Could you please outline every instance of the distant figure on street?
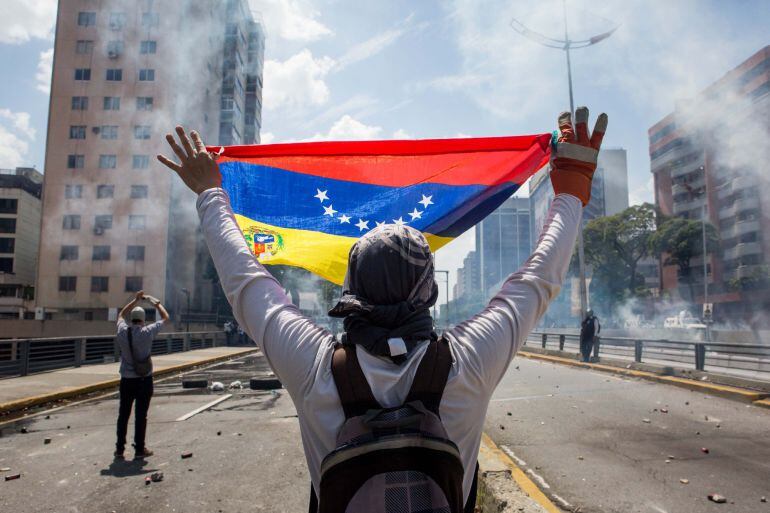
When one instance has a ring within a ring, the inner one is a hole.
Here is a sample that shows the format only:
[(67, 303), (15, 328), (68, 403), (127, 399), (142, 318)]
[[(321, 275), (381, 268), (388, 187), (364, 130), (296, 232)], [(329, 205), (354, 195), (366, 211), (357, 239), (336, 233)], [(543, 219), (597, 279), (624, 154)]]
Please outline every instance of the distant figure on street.
[(224, 330), (226, 337), (226, 345), (229, 346), (233, 345), (233, 341), (235, 332), (236, 331), (235, 326), (233, 321), (226, 321), (224, 324)]
[(598, 318), (594, 314), (592, 309), (587, 309), (586, 316), (581, 325), (580, 340), (580, 350), (583, 362), (589, 362), (594, 344), (595, 335), (599, 333), (601, 328)]
[(180, 162), (159, 156), (198, 196), (197, 208), (204, 236), (235, 318), (258, 346), (295, 404), (311, 481), (310, 512), (473, 512), (475, 507), (479, 451), (487, 408), (493, 393), (514, 356), (560, 290), (570, 262), (584, 206), (588, 204), (599, 150), (608, 120), (602, 113), (591, 136), (587, 125), (589, 110), (582, 106), (575, 111), (575, 125), (568, 111), (559, 116), (560, 135), (552, 148), (550, 177), (555, 196), (532, 254), (517, 272), (510, 275), (485, 309), (476, 316), (438, 335), (430, 312), (438, 297), (433, 254), (423, 233), (405, 224), (382, 224), (362, 235), (351, 247), (342, 297), (328, 314), (343, 321), (344, 333), (338, 337), (303, 315), (276, 280), (251, 252), (238, 226), (215, 158), (195, 131), (191, 133), (192, 142), (181, 125), (176, 128), (179, 144), (171, 133), (166, 138)]
[[(124, 455), (128, 423), (134, 401), (136, 401), (134, 439), (135, 459), (141, 459), (150, 456), (154, 453), (145, 446), (147, 415), (151, 398), (153, 394), (153, 384), (151, 354), (153, 341), (165, 321), (169, 319), (167, 311), (157, 299), (146, 297), (142, 291), (138, 291), (133, 300), (123, 307), (118, 317), (116, 338), (120, 348), (120, 360), (119, 413), (117, 423), (117, 439), (114, 457), (122, 459)], [(138, 305), (145, 298), (160, 312), (161, 320), (145, 325), (146, 311)], [(130, 327), (125, 320), (128, 315), (130, 320)]]

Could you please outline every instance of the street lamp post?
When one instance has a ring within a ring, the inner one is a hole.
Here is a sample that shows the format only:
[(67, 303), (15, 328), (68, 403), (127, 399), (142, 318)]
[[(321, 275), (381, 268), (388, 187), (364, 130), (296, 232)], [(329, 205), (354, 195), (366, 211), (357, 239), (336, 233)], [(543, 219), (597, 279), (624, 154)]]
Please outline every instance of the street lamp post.
[[(574, 103), (571, 66), (570, 50), (591, 46), (611, 36), (618, 27), (614, 27), (610, 30), (587, 39), (579, 40), (571, 40), (569, 36), (567, 19), (566, 0), (562, 0), (563, 6), (564, 30), (564, 40), (552, 38), (531, 30), (518, 20), (514, 18), (510, 23), (512, 28), (529, 39), (547, 47), (563, 50), (566, 56), (567, 72), (570, 107), (570, 111), (574, 120)], [(587, 307), (587, 292), (586, 281), (582, 218), (578, 228), (577, 246), (578, 250), (579, 276), (579, 281), (581, 312), (581, 321), (585, 318)]]
[(445, 270), (435, 270), (435, 274), (441, 273), (445, 275), (445, 281), (446, 303), (446, 319), (445, 323), (447, 328), (449, 327), (450, 323), (449, 318), (450, 320), (449, 310), (450, 312), (449, 299), (449, 271)]
[(180, 291), (186, 295), (186, 313), (187, 317), (186, 322), (186, 331), (189, 332), (190, 330), (190, 291), (186, 288), (182, 288)]

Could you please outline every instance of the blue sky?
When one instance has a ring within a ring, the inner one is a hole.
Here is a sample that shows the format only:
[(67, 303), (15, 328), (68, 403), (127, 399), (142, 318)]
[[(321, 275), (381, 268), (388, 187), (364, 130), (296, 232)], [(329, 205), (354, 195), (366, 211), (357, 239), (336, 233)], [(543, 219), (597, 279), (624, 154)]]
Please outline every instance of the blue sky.
[[(557, 113), (568, 108), (563, 52), (538, 46), (509, 28), (514, 16), (533, 29), (555, 38), (564, 35), (560, 0), (481, 1), (477, 0), (425, 1), (250, 0), (251, 7), (262, 16), (267, 30), (263, 127), (264, 142), (314, 139), (421, 138), (539, 133), (553, 130)], [(573, 38), (582, 39), (621, 24), (613, 36), (591, 48), (573, 53), (573, 73), (577, 105), (587, 104), (595, 115), (605, 110), (611, 119), (604, 145), (629, 150), (629, 188), (632, 203), (652, 200), (646, 129), (672, 110), (676, 101), (690, 96), (769, 43), (770, 10), (766, 1), (642, 0), (595, 2), (568, 0), (567, 4)], [(55, 6), (53, 0), (4, 0), (4, 22), (0, 29), (0, 65), (4, 71), (0, 86), (0, 167), (34, 165), (42, 169), (48, 106), (47, 85)], [(473, 243), (468, 234), (438, 253), (438, 266), (454, 270)]]

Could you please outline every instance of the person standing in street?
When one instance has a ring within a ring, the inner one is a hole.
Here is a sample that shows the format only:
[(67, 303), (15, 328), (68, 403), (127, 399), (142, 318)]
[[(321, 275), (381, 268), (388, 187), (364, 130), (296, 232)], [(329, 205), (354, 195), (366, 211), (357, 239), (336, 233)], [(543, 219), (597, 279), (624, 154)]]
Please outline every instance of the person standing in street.
[(594, 345), (595, 335), (600, 332), (600, 324), (598, 319), (594, 314), (592, 309), (588, 309), (586, 313), (586, 317), (581, 324), (580, 341), (580, 349), (583, 362), (589, 362)]
[[(135, 419), (134, 442), (135, 459), (142, 459), (154, 453), (145, 446), (145, 439), (148, 409), (153, 392), (153, 384), (151, 354), (153, 341), (165, 321), (169, 320), (169, 315), (159, 300), (144, 295), (143, 291), (138, 291), (133, 300), (123, 307), (118, 317), (116, 338), (120, 349), (120, 360), (119, 413), (117, 423), (117, 439), (114, 457), (122, 460), (124, 456), (128, 423), (134, 401), (136, 404), (134, 413)], [(137, 304), (146, 299), (160, 312), (161, 320), (145, 325), (146, 311)], [(128, 316), (130, 324), (125, 321)]]

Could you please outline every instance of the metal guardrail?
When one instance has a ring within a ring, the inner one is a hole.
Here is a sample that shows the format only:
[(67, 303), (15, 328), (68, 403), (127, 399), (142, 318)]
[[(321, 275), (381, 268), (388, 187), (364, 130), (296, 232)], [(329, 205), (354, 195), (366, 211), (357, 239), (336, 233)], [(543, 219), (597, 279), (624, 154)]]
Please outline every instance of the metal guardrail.
[[(596, 336), (593, 351), (593, 357), (606, 357), (636, 362), (670, 366), (701, 371), (711, 371), (731, 375), (770, 381), (770, 345), (733, 344), (729, 343), (671, 340), (652, 340), (632, 338)], [(579, 335), (533, 331), (528, 338), (524, 345), (538, 345), (544, 349), (556, 349), (567, 352), (579, 353)]]
[[(119, 360), (120, 350), (114, 335), (102, 336), (64, 337), (0, 340), (0, 378), (20, 376), (56, 369), (102, 363)], [(176, 332), (159, 334), (153, 342), (152, 355), (159, 355), (224, 345), (225, 333), (220, 331), (206, 331), (204, 332)]]

